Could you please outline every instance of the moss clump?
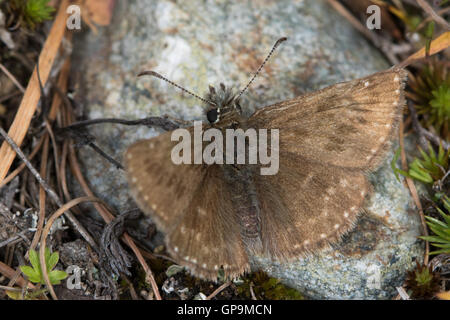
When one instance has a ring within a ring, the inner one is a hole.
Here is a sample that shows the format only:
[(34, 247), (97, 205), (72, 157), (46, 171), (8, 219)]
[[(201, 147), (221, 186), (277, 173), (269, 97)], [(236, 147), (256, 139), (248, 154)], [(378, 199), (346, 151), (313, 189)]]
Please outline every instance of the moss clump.
[(286, 286), (281, 283), (278, 279), (270, 277), (265, 273), (261, 271), (259, 271), (249, 275), (249, 276), (243, 279), (243, 283), (237, 286), (237, 290), (240, 296), (244, 297), (246, 299), (251, 299), (252, 297), (251, 291), (250, 287), (251, 287), (257, 299), (282, 300), (301, 300), (305, 298), (296, 290), (292, 288)]
[(450, 140), (450, 130), (449, 126), (450, 120), (450, 73), (446, 64), (433, 59), (430, 63), (422, 67), (415, 76), (411, 76), (409, 82), (409, 88), (407, 95), (414, 103), (418, 113), (421, 117), (421, 121), (424, 126), (431, 129), (437, 133), (446, 140)]
[(420, 264), (416, 261), (417, 267), (408, 273), (406, 282), (407, 288), (410, 292), (411, 298), (416, 298), (427, 299), (434, 297), (436, 293), (438, 293), (440, 289), (440, 276), (438, 272), (433, 272), (431, 266)]
[(53, 7), (48, 5), (50, 0), (12, 0), (10, 3), (10, 7), (14, 12), (18, 14), (20, 20), (33, 30), (36, 26), (36, 25), (44, 21), (52, 19), (52, 15), (55, 10)]

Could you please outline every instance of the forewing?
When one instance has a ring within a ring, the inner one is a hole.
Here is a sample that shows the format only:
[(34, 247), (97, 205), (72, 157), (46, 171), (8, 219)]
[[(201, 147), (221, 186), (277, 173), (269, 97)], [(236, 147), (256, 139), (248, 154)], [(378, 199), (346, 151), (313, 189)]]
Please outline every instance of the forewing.
[(324, 248), (338, 241), (341, 236), (353, 228), (358, 215), (362, 210), (364, 200), (371, 187), (363, 172), (315, 162), (294, 154), (280, 153), (280, 167), (277, 175), (255, 175), (255, 183), (260, 203), (261, 213), (261, 238), (267, 256), (282, 259), (287, 259), (308, 254)]
[(167, 132), (154, 138), (139, 141), (129, 147), (125, 154), (124, 161), (127, 178), (131, 194), (142, 211), (152, 217), (160, 231), (166, 232), (170, 231), (181, 217), (192, 201), (194, 195), (194, 191), (198, 189), (206, 173), (201, 165), (178, 165), (174, 164), (171, 158), (171, 153), (172, 149), (178, 142), (171, 141), (171, 132)]
[(406, 72), (400, 68), (377, 73), (361, 79), (341, 83), (286, 101), (258, 110), (249, 120), (250, 127), (280, 130), (280, 150), (296, 154), (312, 161), (349, 168), (357, 168), (368, 170), (375, 168), (387, 149), (396, 131), (401, 116), (404, 103), (403, 89), (406, 78)]
[[(223, 268), (226, 278), (236, 277), (249, 269), (248, 258), (241, 241), (236, 214), (231, 203), (231, 190), (225, 185), (222, 168), (216, 165), (173, 164), (171, 157), (172, 148), (179, 142), (171, 142), (171, 131), (157, 137), (137, 142), (128, 149), (125, 155), (125, 165), (131, 193), (141, 210), (152, 217), (159, 229), (165, 233), (165, 239), (168, 250), (180, 265), (187, 266), (193, 275), (210, 280), (216, 280), (219, 268)], [(187, 128), (192, 133), (193, 128)]]

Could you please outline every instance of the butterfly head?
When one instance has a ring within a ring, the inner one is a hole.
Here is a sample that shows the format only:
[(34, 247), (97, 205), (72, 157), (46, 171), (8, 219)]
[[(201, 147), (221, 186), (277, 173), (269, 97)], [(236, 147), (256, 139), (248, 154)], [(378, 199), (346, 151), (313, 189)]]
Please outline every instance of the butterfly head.
[(206, 113), (207, 118), (210, 123), (213, 124), (217, 123), (221, 120), (235, 114), (241, 114), (242, 110), (239, 104), (239, 100), (236, 95), (231, 88), (227, 88), (222, 82), (218, 89), (211, 86), (209, 88), (209, 92), (205, 95), (205, 100), (209, 101), (208, 106)]

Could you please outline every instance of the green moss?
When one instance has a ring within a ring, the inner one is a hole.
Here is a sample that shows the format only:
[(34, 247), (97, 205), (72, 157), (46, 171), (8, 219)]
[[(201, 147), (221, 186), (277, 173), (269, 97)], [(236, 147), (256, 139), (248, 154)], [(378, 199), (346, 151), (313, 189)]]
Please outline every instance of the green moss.
[(420, 119), (424, 127), (431, 129), (439, 134), (445, 140), (450, 139), (450, 130), (449, 126), (450, 120), (450, 73), (446, 64), (432, 59), (429, 64), (421, 68), (416, 75), (411, 77), (409, 83), (409, 89), (407, 93), (408, 97), (414, 102), (414, 106), (421, 118)]
[(52, 19), (52, 15), (55, 10), (53, 7), (48, 5), (50, 0), (12, 0), (10, 4), (12, 9), (18, 12), (21, 20), (30, 28), (34, 29), (36, 25), (44, 21)]
[(260, 271), (253, 273), (243, 279), (243, 283), (237, 286), (237, 290), (240, 296), (246, 299), (252, 299), (251, 286), (255, 295), (258, 299), (281, 300), (300, 300), (304, 299), (302, 295), (296, 290), (292, 288), (286, 286), (281, 283), (278, 279), (270, 277), (265, 273)]

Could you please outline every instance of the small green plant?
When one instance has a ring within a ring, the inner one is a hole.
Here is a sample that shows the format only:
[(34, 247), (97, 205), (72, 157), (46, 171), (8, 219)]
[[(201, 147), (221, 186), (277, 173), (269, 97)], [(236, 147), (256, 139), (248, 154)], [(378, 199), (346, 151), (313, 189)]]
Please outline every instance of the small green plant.
[(448, 131), (448, 123), (450, 122), (450, 85), (446, 83), (442, 83), (436, 90), (432, 90), (432, 95), (433, 97), (430, 102), (431, 109), (430, 110), (430, 117), (431, 121), (435, 122), (436, 127), (440, 128), (444, 126), (447, 126), (445, 129)]
[(423, 264), (419, 264), (416, 260), (416, 268), (407, 274), (406, 283), (407, 287), (410, 291), (410, 296), (413, 298), (431, 298), (440, 291), (440, 284), (441, 278), (439, 273), (433, 271), (431, 267)]
[(34, 29), (37, 24), (42, 22), (46, 20), (52, 20), (52, 14), (55, 10), (53, 7), (48, 5), (50, 0), (14, 0), (10, 3), (12, 8), (19, 13), (20, 19), (26, 23), (30, 28)]
[(431, 58), (429, 64), (424, 66), (418, 71), (416, 75), (411, 75), (409, 82), (409, 89), (406, 96), (412, 100), (422, 123), (426, 127), (432, 129), (440, 135), (443, 139), (448, 140), (450, 137), (450, 74), (448, 66), (444, 63)]
[(433, 149), (430, 144), (428, 154), (420, 148), (419, 149), (423, 159), (415, 158), (409, 166), (408, 172), (407, 172), (396, 167), (395, 164), (400, 154), (400, 150), (397, 151), (391, 163), (391, 166), (398, 179), (398, 173), (425, 183), (431, 184), (443, 178), (449, 167), (450, 149), (445, 152), (444, 147), (440, 146), (437, 155)]
[(436, 207), (437, 210), (442, 217), (444, 221), (439, 220), (429, 216), (425, 216), (427, 225), (434, 234), (435, 235), (429, 236), (421, 236), (420, 238), (427, 241), (431, 242), (433, 246), (441, 249), (430, 252), (430, 255), (435, 254), (444, 254), (442, 253), (450, 254), (450, 197), (444, 196), (442, 200), (444, 207), (447, 212), (447, 214), (442, 210), (440, 208)]
[[(38, 254), (35, 250), (29, 250), (29, 256), (30, 262), (32, 266), (20, 266), (21, 271), (26, 275), (31, 282), (36, 283), (45, 284), (45, 280), (44, 280)], [(57, 252), (51, 253), (49, 249), (45, 247), (45, 262), (49, 278), (52, 285), (61, 284), (61, 280), (65, 279), (68, 275), (65, 271), (55, 270), (51, 270), (55, 267), (59, 260), (59, 255)]]
[(445, 152), (441, 144), (438, 151), (437, 155), (430, 145), (428, 154), (419, 148), (419, 150), (423, 158), (422, 160), (417, 158), (411, 163), (408, 174), (409, 173), (411, 177), (423, 182), (428, 183), (433, 183), (437, 181), (443, 177), (448, 169), (449, 165), (449, 161), (450, 151)]

